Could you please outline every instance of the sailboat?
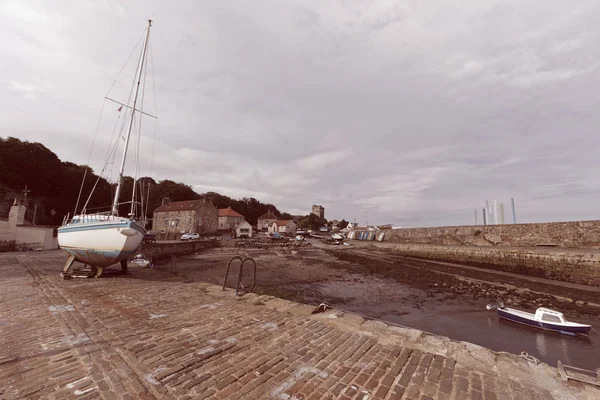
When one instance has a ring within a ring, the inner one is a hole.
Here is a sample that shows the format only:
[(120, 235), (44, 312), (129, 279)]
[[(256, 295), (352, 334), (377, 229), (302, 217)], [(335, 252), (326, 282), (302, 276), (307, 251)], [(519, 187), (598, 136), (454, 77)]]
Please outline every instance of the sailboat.
[(119, 173), (111, 211), (104, 213), (89, 214), (85, 212), (85, 205), (81, 213), (75, 215), (70, 219), (66, 216), (62, 226), (57, 229), (57, 236), (59, 247), (69, 255), (62, 273), (65, 278), (70, 276), (70, 271), (75, 261), (91, 266), (93, 276), (100, 277), (104, 268), (114, 264), (120, 263), (122, 272), (127, 273), (127, 260), (138, 248), (146, 233), (145, 224), (141, 221), (135, 219), (135, 183), (134, 183), (130, 214), (125, 217), (119, 216), (119, 196), (122, 188), (125, 167), (134, 118), (136, 112), (144, 113), (136, 108), (144, 64), (147, 57), (149, 36), (152, 21), (148, 20), (141, 54), (135, 76), (134, 87), (134, 93), (131, 105), (121, 104), (131, 111)]

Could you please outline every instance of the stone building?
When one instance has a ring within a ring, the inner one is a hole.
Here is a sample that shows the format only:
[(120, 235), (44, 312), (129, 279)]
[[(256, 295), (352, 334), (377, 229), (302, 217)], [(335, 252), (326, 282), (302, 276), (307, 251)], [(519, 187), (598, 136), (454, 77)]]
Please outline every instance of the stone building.
[(268, 213), (262, 215), (258, 217), (257, 224), (257, 231), (263, 231), (268, 230), (272, 223), (278, 220), (278, 218), (275, 214), (270, 211), (266, 212)]
[(155, 210), (153, 214), (153, 230), (156, 234), (157, 239), (162, 240), (174, 240), (179, 238), (182, 233), (216, 233), (218, 228), (219, 211), (211, 202), (204, 199), (199, 200), (194, 200), (171, 202), (162, 205)]
[(270, 225), (268, 229), (270, 233), (279, 232), (277, 233), (283, 234), (294, 235), (296, 234), (297, 226), (292, 220), (276, 220)]
[(16, 200), (9, 212), (8, 220), (0, 219), (0, 249), (13, 250), (29, 249), (40, 250), (49, 250), (58, 248), (58, 244), (56, 227), (52, 226), (47, 226), (33, 225), (29, 222), (25, 220), (26, 207)]
[(220, 209), (219, 210), (218, 230), (227, 230), (231, 231), (238, 225), (243, 222), (245, 218), (240, 214), (234, 210), (229, 207), (228, 208)]
[(313, 214), (320, 218), (321, 221), (325, 220), (324, 219), (324, 212), (325, 208), (323, 206), (319, 205), (313, 205), (312, 208), (312, 214)]

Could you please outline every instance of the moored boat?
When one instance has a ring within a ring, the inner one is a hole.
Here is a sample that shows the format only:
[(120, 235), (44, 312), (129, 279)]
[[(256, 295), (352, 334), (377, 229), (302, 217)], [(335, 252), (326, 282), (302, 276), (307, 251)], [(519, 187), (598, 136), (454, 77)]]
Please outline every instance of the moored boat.
[(534, 327), (561, 333), (573, 334), (588, 335), (592, 328), (591, 325), (584, 324), (568, 321), (561, 312), (542, 307), (538, 308), (534, 314), (528, 312), (506, 307), (502, 302), (495, 306), (491, 305), (486, 306), (488, 310), (497, 309), (498, 317), (506, 320)]

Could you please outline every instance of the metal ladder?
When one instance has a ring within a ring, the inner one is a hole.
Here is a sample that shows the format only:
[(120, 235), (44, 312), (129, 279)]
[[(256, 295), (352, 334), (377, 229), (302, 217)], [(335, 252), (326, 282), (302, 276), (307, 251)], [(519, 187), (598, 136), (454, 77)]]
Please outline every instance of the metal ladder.
[[(224, 291), (226, 287), (227, 280), (230, 268), (233, 261), (238, 260), (240, 261), (238, 276), (235, 289), (235, 297), (241, 296), (246, 293), (252, 293), (255, 287), (256, 277), (256, 263), (254, 259), (249, 257), (244, 259), (240, 256), (234, 256), (228, 261), (225, 277), (223, 284), (222, 291)], [(252, 285), (249, 291), (246, 290), (242, 282), (243, 267), (246, 262), (251, 262), (253, 267), (253, 276)]]

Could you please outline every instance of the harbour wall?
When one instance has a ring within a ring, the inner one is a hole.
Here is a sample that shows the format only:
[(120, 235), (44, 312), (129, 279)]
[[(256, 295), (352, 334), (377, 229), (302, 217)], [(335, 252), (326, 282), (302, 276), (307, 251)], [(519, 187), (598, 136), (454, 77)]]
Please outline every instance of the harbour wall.
[(415, 243), (411, 244), (399, 243), (361, 242), (355, 241), (351, 244), (367, 247), (371, 247), (406, 256), (471, 265), (549, 279), (595, 286), (600, 286), (600, 251), (593, 249), (576, 249), (537, 247), (501, 247), (462, 245), (443, 245)]
[(384, 241), (392, 243), (413, 243), (447, 245), (467, 245), (485, 247), (528, 247), (545, 246), (571, 248), (584, 248), (596, 249), (600, 248), (600, 221), (578, 221), (574, 222), (562, 222), (527, 224), (521, 224), (457, 226), (445, 227), (397, 229), (387, 231), (384, 236)]
[(210, 240), (203, 240), (179, 242), (167, 242), (147, 243), (143, 243), (138, 251), (140, 253), (147, 257), (151, 257), (153, 261), (169, 258), (173, 255), (181, 255), (194, 253), (198, 251), (210, 248), (219, 247), (219, 243), (215, 238)]

